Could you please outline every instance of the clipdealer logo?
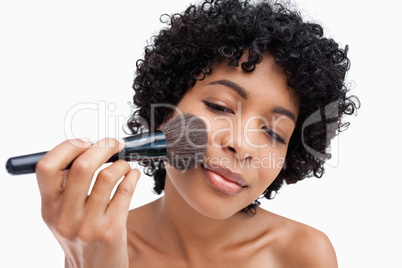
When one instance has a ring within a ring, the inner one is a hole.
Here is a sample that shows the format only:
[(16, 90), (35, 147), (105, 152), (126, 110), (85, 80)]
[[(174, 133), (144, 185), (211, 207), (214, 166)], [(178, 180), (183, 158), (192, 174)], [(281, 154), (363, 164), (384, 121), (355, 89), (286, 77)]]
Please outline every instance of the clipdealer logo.
[[(134, 115), (134, 119), (142, 125), (145, 130), (151, 130), (155, 129), (155, 110), (160, 108), (171, 109), (176, 112), (179, 116), (183, 115), (182, 111), (173, 105), (165, 103), (151, 104), (151, 110), (150, 127), (145, 119), (135, 114), (137, 107), (128, 101), (129, 112), (124, 115), (118, 113), (117, 105), (101, 100), (96, 103), (92, 102), (85, 102), (74, 105), (67, 111), (64, 122), (64, 130), (66, 139), (76, 139), (83, 135), (76, 135), (78, 131), (80, 121), (89, 115), (91, 120), (87, 124), (92, 126), (96, 124), (97, 132), (93, 140), (99, 140), (105, 137), (109, 137), (120, 138), (123, 132), (125, 136), (131, 135), (126, 123)], [(320, 152), (305, 143), (305, 130), (311, 125), (324, 122), (327, 133), (334, 133), (338, 126), (337, 120), (330, 120), (338, 117), (338, 105), (336, 101), (326, 106), (324, 110), (318, 110), (307, 118), (302, 125), (301, 139), (304, 147), (311, 155), (320, 160), (325, 161), (325, 165), (332, 167), (339, 167), (339, 156), (340, 148), (338, 135), (327, 135), (326, 139), (327, 149), (325, 153)], [(248, 147), (256, 149), (261, 148), (266, 148), (268, 144), (261, 144), (253, 143), (249, 138), (249, 134), (260, 131), (259, 129), (253, 129), (249, 127), (253, 120), (263, 120), (268, 125), (266, 118), (259, 116), (253, 116), (247, 119), (243, 133), (238, 126), (236, 134), (234, 124), (242, 124), (240, 116), (236, 117), (236, 122), (226, 116), (215, 116), (213, 121), (226, 120), (228, 127), (215, 130), (210, 136), (211, 146), (218, 148), (225, 146), (216, 142), (216, 136), (221, 133), (227, 132), (229, 136), (228, 140), (232, 140), (237, 137), (237, 144), (241, 146), (244, 141)], [(268, 168), (273, 166), (282, 165), (285, 160), (278, 158), (274, 153), (263, 159), (254, 159), (252, 165), (260, 165)], [(206, 123), (207, 131), (211, 132), (212, 124), (205, 116), (197, 115)], [(275, 128), (275, 124), (279, 123), (281, 119), (280, 117), (271, 122), (271, 127)], [(241, 106), (239, 101), (237, 110), (241, 116)], [(275, 140), (271, 146), (276, 147)], [(226, 161), (221, 159), (220, 161)]]

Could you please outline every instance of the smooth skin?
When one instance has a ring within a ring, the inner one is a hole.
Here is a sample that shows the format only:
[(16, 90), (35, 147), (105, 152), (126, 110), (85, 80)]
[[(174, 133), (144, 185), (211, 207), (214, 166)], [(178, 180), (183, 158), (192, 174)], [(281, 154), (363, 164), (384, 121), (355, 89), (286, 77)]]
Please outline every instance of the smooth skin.
[[(77, 140), (64, 142), (46, 155), (38, 164), (37, 175), (42, 197), (42, 210), (43, 218), (58, 240), (66, 254), (66, 267), (256, 267), (275, 267), (282, 268), (303, 267), (310, 268), (337, 267), (336, 254), (327, 236), (318, 230), (259, 208), (254, 217), (239, 211), (259, 197), (278, 175), (283, 165), (282, 159), (286, 156), (288, 143), (295, 126), (294, 120), (282, 112), (277, 113), (279, 107), (298, 117), (298, 98), (287, 85), (286, 76), (270, 55), (266, 54), (254, 72), (245, 73), (237, 66), (216, 65), (214, 71), (202, 81), (198, 81), (183, 97), (177, 106), (179, 112), (196, 114), (206, 121), (209, 135), (206, 159), (228, 160), (219, 164), (243, 175), (248, 187), (235, 194), (224, 193), (208, 184), (204, 170), (200, 167), (181, 172), (166, 164), (165, 194), (155, 201), (128, 212), (130, 200), (140, 173), (136, 170), (131, 170), (126, 162), (118, 161), (101, 171), (97, 177), (92, 192), (87, 196), (95, 172), (109, 157), (123, 148), (122, 144), (112, 139), (103, 140), (92, 146), (87, 142)], [(248, 98), (244, 99), (226, 85), (215, 82), (224, 80), (231, 81), (248, 91)], [(271, 154), (276, 162), (270, 167), (259, 166), (254, 161)], [(264, 147), (251, 146), (242, 131), (246, 128), (257, 130), (247, 134), (253, 145), (269, 145)], [(124, 176), (114, 196), (110, 199), (113, 187)], [(76, 157), (70, 172), (62, 171)], [(276, 133), (266, 132), (267, 125)], [(232, 131), (218, 131), (233, 126)], [(225, 109), (210, 105), (210, 102), (219, 105)], [(280, 142), (277, 135), (285, 142)]]

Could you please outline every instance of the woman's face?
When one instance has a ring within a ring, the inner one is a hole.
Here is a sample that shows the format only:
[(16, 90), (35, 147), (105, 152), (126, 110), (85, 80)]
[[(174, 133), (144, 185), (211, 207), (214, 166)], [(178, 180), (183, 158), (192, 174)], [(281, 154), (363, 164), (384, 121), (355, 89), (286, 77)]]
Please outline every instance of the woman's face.
[[(290, 138), (293, 132), (298, 113), (298, 100), (293, 90), (288, 87), (285, 74), (270, 55), (266, 54), (263, 60), (252, 73), (246, 73), (239, 67), (222, 64), (214, 66), (213, 72), (201, 81), (197, 81), (193, 88), (187, 91), (179, 103), (173, 116), (183, 113), (190, 113), (198, 116), (205, 121), (208, 133), (208, 146), (205, 158), (204, 165), (189, 169), (182, 172), (165, 163), (167, 174), (166, 179), (173, 187), (174, 191), (165, 194), (177, 194), (194, 209), (205, 216), (216, 219), (222, 219), (227, 218), (250, 204), (259, 197), (276, 178), (283, 166)], [(238, 175), (227, 175), (234, 172)]]

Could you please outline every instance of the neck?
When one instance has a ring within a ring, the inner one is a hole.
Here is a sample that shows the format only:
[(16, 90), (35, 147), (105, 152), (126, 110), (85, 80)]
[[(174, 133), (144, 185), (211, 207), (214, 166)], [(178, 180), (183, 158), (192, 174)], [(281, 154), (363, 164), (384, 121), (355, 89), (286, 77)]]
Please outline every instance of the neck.
[(192, 208), (182, 197), (173, 186), (168, 178), (166, 178), (165, 189), (165, 194), (158, 202), (157, 219), (159, 224), (158, 231), (164, 239), (171, 247), (185, 256), (193, 255), (193, 252), (212, 252), (224, 246), (235, 242), (241, 239), (240, 224), (244, 225), (244, 219), (250, 217), (240, 212), (226, 219), (211, 219), (201, 214)]

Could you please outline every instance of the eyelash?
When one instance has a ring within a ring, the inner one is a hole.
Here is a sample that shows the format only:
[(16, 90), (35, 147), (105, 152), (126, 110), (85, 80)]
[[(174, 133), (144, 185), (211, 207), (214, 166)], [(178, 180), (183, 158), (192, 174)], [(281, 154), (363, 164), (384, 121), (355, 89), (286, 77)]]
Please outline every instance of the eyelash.
[(233, 114), (235, 113), (231, 110), (227, 108), (220, 105), (219, 105), (205, 101), (203, 101), (206, 106), (220, 112), (224, 112), (226, 111)]
[(275, 139), (279, 141), (281, 143), (285, 145), (286, 145), (286, 143), (284, 139), (277, 134), (271, 130), (267, 128), (265, 128), (267, 133)]
[[(219, 105), (205, 101), (203, 101), (204, 103), (207, 107), (219, 112), (222, 113), (226, 111), (227, 112), (234, 114), (235, 113), (231, 110), (227, 108), (220, 105)], [(286, 144), (285, 140), (277, 134), (271, 130), (265, 127), (265, 131), (272, 137), (280, 142), (280, 143), (285, 144)]]

